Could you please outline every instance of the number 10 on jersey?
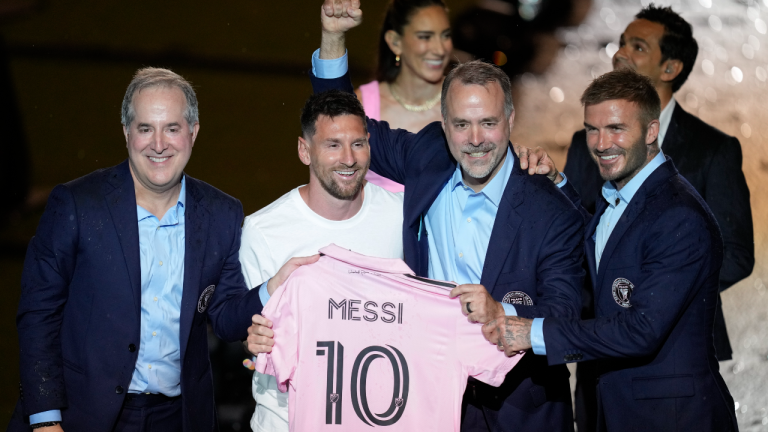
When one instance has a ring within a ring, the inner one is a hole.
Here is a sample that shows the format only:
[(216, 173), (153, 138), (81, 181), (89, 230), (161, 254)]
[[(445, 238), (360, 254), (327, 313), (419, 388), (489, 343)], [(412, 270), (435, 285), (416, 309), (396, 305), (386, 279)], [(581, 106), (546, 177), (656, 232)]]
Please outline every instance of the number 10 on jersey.
[[(407, 402), (409, 387), (409, 375), (407, 363), (401, 352), (395, 347), (388, 345), (386, 347), (380, 346), (370, 346), (362, 350), (357, 356), (352, 367), (350, 387), (351, 400), (356, 414), (367, 425), (389, 426), (397, 422), (402, 415)], [(327, 388), (325, 401), (326, 409), (326, 424), (342, 424), (342, 408), (344, 365), (344, 348), (342, 344), (336, 341), (318, 341), (316, 355), (327, 357)], [(380, 358), (387, 358), (392, 366), (394, 379), (392, 399), (388, 409), (381, 413), (373, 413), (369, 407), (366, 393), (369, 367), (373, 361)]]

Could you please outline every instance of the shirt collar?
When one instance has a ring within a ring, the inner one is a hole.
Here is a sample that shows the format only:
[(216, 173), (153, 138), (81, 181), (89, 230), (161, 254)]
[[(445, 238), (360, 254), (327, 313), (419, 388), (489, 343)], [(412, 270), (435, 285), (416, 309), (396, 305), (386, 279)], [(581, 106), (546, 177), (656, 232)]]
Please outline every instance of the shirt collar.
[(674, 111), (676, 105), (676, 101), (673, 96), (667, 105), (661, 112), (659, 117), (660, 127), (659, 125), (658, 143), (660, 149), (666, 136), (666, 133), (670, 124), (672, 115)]
[[(179, 218), (185, 214), (186, 188), (185, 175), (182, 175), (181, 183), (181, 187), (175, 213), (174, 212), (172, 216), (173, 220), (170, 224), (178, 223)], [(138, 222), (149, 217), (153, 217), (154, 215), (139, 205), (137, 205), (137, 210)], [(167, 213), (168, 215), (170, 216), (172, 215)], [(165, 215), (163, 217), (165, 220)]]
[[(498, 207), (514, 166), (514, 156), (508, 146), (504, 161), (499, 171), (496, 175), (479, 193), (485, 194), (483, 195), (497, 207)], [(452, 191), (460, 186), (471, 191), (471, 195), (475, 193), (472, 189), (465, 185), (463, 181), (461, 166), (457, 163), (457, 167), (451, 179)]]
[(626, 205), (630, 202), (645, 180), (660, 166), (667, 160), (660, 150), (657, 155), (636, 175), (620, 190), (617, 190), (612, 181), (606, 181), (602, 188), (602, 195), (613, 209), (618, 205), (617, 199), (623, 201)]

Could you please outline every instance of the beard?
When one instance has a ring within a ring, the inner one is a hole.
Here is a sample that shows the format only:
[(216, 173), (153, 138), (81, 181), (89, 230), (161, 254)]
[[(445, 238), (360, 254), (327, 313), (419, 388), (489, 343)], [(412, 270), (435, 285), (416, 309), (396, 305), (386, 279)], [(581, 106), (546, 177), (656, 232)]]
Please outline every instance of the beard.
[(341, 183), (333, 171), (346, 171), (351, 169), (343, 166), (322, 170), (310, 164), (310, 167), (319, 181), (324, 190), (333, 197), (340, 200), (353, 200), (358, 194), (362, 188), (368, 171), (369, 163), (363, 168), (357, 168), (356, 177), (353, 183)]
[(483, 143), (479, 146), (467, 145), (463, 145), (459, 151), (464, 154), (480, 152), (487, 152), (492, 155), (486, 164), (473, 164), (466, 158), (460, 158), (460, 164), (463, 171), (471, 177), (478, 179), (483, 179), (489, 176), (498, 166), (506, 153), (500, 151), (495, 154), (491, 153), (499, 147), (494, 143)]
[[(598, 165), (601, 177), (606, 181), (620, 182), (629, 176), (633, 176), (644, 165), (647, 160), (648, 154), (648, 148), (645, 142), (646, 129), (640, 136), (640, 137), (628, 150), (618, 147), (614, 147), (603, 152), (592, 151), (591, 153), (593, 158)], [(612, 155), (622, 155), (625, 160), (625, 164), (623, 168), (616, 172), (604, 171), (600, 161), (600, 156), (610, 156)]]

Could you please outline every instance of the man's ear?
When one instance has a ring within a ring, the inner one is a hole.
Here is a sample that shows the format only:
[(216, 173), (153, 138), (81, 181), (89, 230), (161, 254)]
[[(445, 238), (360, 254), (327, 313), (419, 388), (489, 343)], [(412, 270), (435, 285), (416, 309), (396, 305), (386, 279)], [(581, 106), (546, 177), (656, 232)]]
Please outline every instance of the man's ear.
[(401, 43), (402, 37), (394, 30), (388, 30), (385, 34), (385, 40), (391, 51), (396, 55), (401, 55), (402, 53)]
[(311, 163), (311, 158), (309, 150), (309, 142), (302, 137), (298, 137), (298, 152), (299, 158), (303, 164), (309, 166)]
[(662, 66), (662, 72), (660, 78), (662, 81), (670, 83), (682, 72), (683, 68), (683, 62), (677, 59), (670, 59), (663, 62)]
[(124, 136), (126, 141), (126, 145), (128, 143), (128, 139), (129, 131), (128, 133), (129, 128), (124, 125), (122, 127)]
[(648, 124), (645, 141), (646, 141), (646, 145), (650, 145), (657, 140), (659, 132), (660, 123), (658, 119), (654, 119)]
[(510, 132), (511, 132), (514, 126), (515, 115), (515, 111), (516, 110), (512, 109), (511, 113), (508, 120), (509, 120), (509, 122)]
[(194, 144), (200, 128), (200, 126), (199, 122), (196, 122), (192, 127), (192, 132), (191, 130), (192, 138), (192, 147), (194, 147)]

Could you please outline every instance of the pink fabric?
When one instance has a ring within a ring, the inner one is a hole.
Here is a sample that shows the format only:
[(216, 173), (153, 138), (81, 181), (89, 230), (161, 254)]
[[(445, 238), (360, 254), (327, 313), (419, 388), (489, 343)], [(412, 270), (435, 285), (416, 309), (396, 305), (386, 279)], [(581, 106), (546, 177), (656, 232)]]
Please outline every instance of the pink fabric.
[[(362, 98), (361, 102), (368, 117), (375, 120), (381, 120), (380, 113), (380, 103), (379, 82), (375, 80), (359, 87)], [(366, 176), (366, 180), (391, 192), (404, 192), (404, 186), (391, 180), (377, 174), (369, 170)]]
[(319, 251), (324, 254), (317, 263), (301, 267), (273, 294), (262, 314), (274, 322), (275, 344), (271, 353), (257, 357), (256, 370), (276, 376), (279, 388), (284, 391), (289, 387), (289, 425), (292, 432), (333, 430), (341, 432), (367, 430), (368, 426), (387, 426), (387, 431), (459, 431), (462, 396), (469, 376), (495, 386), (499, 385), (523, 354), (509, 358), (484, 339), (479, 324), (469, 323), (461, 312), (459, 300), (447, 297), (453, 284), (410, 278), (412, 272), (402, 260), (371, 258), (331, 245)]

